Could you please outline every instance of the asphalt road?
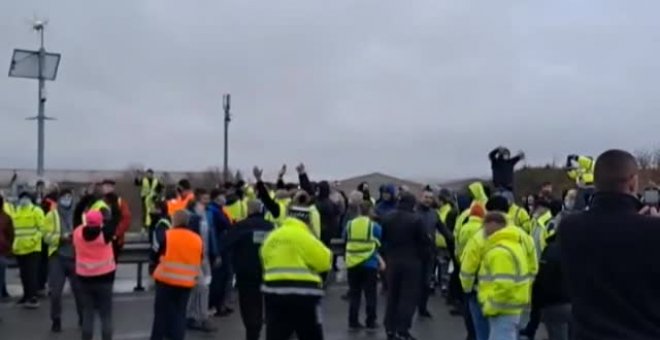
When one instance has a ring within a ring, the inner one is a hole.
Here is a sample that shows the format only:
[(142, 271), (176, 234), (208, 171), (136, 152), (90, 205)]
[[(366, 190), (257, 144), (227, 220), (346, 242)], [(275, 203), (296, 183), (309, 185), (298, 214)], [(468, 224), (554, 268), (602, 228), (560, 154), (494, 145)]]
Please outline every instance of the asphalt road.
[[(44, 300), (39, 310), (28, 310), (15, 306), (13, 302), (0, 304), (0, 316), (3, 320), (0, 324), (0, 340), (30, 340), (79, 339), (80, 335), (76, 324), (77, 320), (72, 299), (66, 296), (64, 307), (63, 332), (59, 334), (51, 334), (49, 330), (50, 326), (48, 301)], [(131, 340), (148, 339), (152, 321), (153, 297), (152, 293), (118, 293), (114, 300), (114, 314), (115, 340)], [(362, 333), (350, 333), (347, 329), (347, 303), (341, 300), (340, 296), (346, 289), (342, 283), (330, 287), (327, 295), (324, 299), (324, 327), (326, 340), (386, 339), (382, 330), (374, 334)], [(465, 338), (462, 322), (460, 318), (450, 316), (442, 298), (433, 296), (430, 306), (435, 317), (431, 319), (415, 319), (413, 333), (421, 340), (461, 340)], [(216, 339), (239, 340), (244, 338), (243, 326), (238, 315), (236, 313), (226, 318), (213, 318), (212, 322), (218, 327), (219, 331), (214, 334), (187, 333), (187, 339)], [(381, 298), (379, 302), (380, 317), (382, 320), (385, 299)], [(96, 338), (101, 338), (98, 332)]]

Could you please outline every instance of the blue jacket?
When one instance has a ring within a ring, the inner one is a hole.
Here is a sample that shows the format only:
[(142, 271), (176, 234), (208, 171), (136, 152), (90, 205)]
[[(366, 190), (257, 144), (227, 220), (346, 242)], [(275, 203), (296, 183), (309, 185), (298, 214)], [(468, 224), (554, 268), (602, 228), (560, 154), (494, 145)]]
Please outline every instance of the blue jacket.
[[(395, 196), (396, 194), (396, 187), (392, 184), (388, 184), (383, 187), (381, 191), (381, 196), (378, 201), (375, 208), (375, 212), (377, 216), (382, 217), (395, 210), (397, 205), (397, 200)], [(389, 200), (385, 200), (381, 197), (383, 193), (387, 193), (391, 196)]]
[(215, 231), (216, 241), (218, 245), (218, 250), (220, 253), (224, 252), (222, 245), (224, 243), (224, 239), (226, 235), (230, 229), (231, 223), (223, 212), (221, 207), (217, 203), (211, 202), (207, 207), (207, 217), (211, 222), (212, 227), (213, 225)]
[[(219, 256), (220, 256), (220, 249), (216, 227), (215, 227), (212, 213), (207, 209), (205, 218), (206, 217), (208, 225), (208, 235), (206, 235), (208, 247), (208, 249), (206, 249), (206, 253), (211, 261)], [(189, 225), (190, 223), (190, 229), (198, 233), (199, 234), (201, 229), (201, 217), (194, 212), (192, 210)], [(204, 234), (199, 236), (205, 238)]]

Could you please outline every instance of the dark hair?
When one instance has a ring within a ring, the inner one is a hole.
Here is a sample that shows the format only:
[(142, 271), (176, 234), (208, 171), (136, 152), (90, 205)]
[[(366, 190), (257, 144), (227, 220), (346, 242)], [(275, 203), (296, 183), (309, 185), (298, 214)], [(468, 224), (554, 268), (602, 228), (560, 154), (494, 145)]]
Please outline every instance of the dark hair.
[(154, 202), (154, 206), (155, 208), (160, 210), (162, 212), (160, 213), (164, 215), (168, 214), (168, 209), (167, 202), (164, 200), (158, 200)]
[(541, 187), (550, 186), (554, 185), (551, 183), (553, 182), (548, 181), (544, 181), (541, 185)]
[(503, 226), (507, 226), (507, 221), (505, 216), (503, 214), (496, 212), (488, 212), (484, 218), (484, 224), (493, 223)]
[(626, 190), (625, 185), (628, 180), (638, 173), (638, 168), (637, 163), (633, 155), (623, 150), (608, 150), (600, 155), (596, 161), (594, 173), (596, 190), (600, 191), (617, 192), (622, 192)]
[(190, 181), (186, 179), (183, 179), (179, 181), (178, 184), (179, 187), (184, 190), (191, 190), (192, 187)]
[(197, 199), (198, 199), (202, 196), (208, 194), (208, 191), (206, 189), (200, 188), (198, 188), (194, 190), (194, 194)]
[(491, 197), (486, 204), (486, 210), (490, 212), (498, 212), (507, 213), (510, 207), (508, 199), (503, 196), (498, 195), (494, 195), (496, 196)]
[(223, 194), (223, 190), (217, 188), (210, 190), (210, 196), (211, 200), (215, 200), (220, 196)]
[(69, 188), (64, 188), (66, 189), (62, 189), (59, 194), (59, 197), (61, 197), (68, 194), (69, 195), (73, 195), (73, 191)]

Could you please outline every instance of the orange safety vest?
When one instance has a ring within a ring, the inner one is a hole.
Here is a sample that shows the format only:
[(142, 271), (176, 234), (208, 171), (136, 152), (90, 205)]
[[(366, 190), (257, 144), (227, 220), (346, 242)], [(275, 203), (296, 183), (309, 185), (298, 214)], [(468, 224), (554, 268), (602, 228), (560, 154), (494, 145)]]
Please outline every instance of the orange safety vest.
[(165, 238), (165, 254), (161, 256), (160, 261), (153, 274), (154, 280), (172, 286), (187, 288), (193, 288), (196, 284), (197, 278), (200, 274), (203, 254), (203, 242), (200, 236), (196, 233), (190, 230), (183, 228), (176, 228), (166, 231)]
[(171, 217), (178, 211), (187, 209), (188, 204), (194, 199), (194, 194), (191, 193), (183, 197), (180, 196), (175, 199), (170, 200), (167, 204), (168, 212), (169, 216)]
[(87, 226), (80, 226), (74, 230), (73, 237), (73, 243), (76, 255), (75, 257), (76, 263), (76, 274), (85, 277), (91, 277), (104, 275), (115, 271), (116, 267), (112, 245), (112, 242), (106, 243), (102, 232), (96, 239), (87, 242), (83, 237), (83, 230)]

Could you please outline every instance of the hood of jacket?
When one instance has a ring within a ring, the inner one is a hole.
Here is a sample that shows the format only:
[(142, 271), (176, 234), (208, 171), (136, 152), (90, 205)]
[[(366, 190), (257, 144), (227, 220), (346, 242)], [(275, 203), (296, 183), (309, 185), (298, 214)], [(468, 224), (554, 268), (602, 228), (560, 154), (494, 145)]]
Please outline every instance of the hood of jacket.
[(471, 196), (472, 196), (473, 200), (475, 200), (479, 202), (484, 203), (487, 201), (487, 197), (483, 184), (480, 182), (472, 182), (468, 187)]
[(486, 245), (488, 249), (489, 248), (494, 246), (504, 241), (515, 242), (517, 243), (521, 241), (521, 235), (516, 226), (511, 225), (507, 225), (507, 226), (499, 230), (487, 237), (487, 241)]
[(379, 200), (383, 201), (387, 201), (383, 198), (383, 194), (386, 193), (390, 195), (390, 197), (389, 201), (395, 202), (396, 200), (396, 196), (395, 198), (396, 192), (396, 186), (392, 184), (386, 184), (381, 187)]

